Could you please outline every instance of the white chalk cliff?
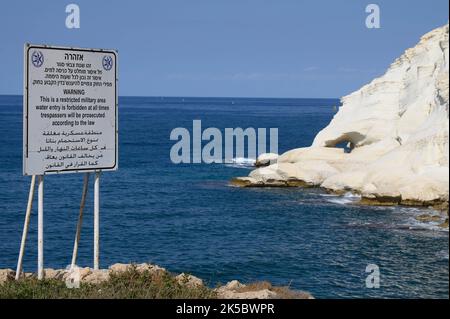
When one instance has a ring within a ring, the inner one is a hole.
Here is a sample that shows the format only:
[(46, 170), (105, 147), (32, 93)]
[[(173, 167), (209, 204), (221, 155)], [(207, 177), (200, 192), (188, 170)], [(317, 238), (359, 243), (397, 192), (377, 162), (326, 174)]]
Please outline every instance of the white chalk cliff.
[[(319, 186), (336, 192), (353, 191), (360, 193), (366, 201), (374, 200), (380, 203), (397, 203), (413, 205), (425, 205), (448, 202), (449, 186), (449, 43), (448, 37), (449, 29), (448, 24), (424, 35), (416, 46), (405, 51), (403, 55), (393, 62), (385, 74), (342, 99), (342, 106), (327, 127), (318, 133), (310, 147), (295, 149), (280, 155), (276, 163), (252, 171), (249, 176), (234, 179), (232, 183), (242, 186)], [(343, 142), (347, 143), (352, 151), (348, 152), (334, 146)]]

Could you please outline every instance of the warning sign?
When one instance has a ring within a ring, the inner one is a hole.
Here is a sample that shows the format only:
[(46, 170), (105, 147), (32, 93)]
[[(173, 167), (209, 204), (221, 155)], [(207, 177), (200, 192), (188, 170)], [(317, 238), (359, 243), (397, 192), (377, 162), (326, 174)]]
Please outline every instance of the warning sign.
[(24, 55), (24, 102), (23, 167), (24, 175), (37, 175), (70, 172), (85, 172), (103, 170), (117, 170), (118, 161), (117, 94), (117, 52), (113, 50), (102, 50), (26, 45)]

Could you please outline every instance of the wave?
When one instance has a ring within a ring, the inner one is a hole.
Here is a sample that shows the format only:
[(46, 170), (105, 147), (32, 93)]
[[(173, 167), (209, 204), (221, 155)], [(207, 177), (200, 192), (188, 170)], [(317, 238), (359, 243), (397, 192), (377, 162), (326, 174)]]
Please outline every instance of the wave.
[(416, 220), (414, 217), (410, 217), (404, 226), (408, 227), (411, 230), (427, 230), (443, 232), (449, 232), (449, 228), (440, 227), (439, 225), (445, 220), (434, 222), (424, 222)]
[[(411, 230), (428, 230), (442, 232), (447, 232), (449, 231), (448, 227), (446, 228), (440, 226), (446, 219), (448, 215), (442, 215), (437, 211), (432, 209), (409, 207), (397, 207), (396, 212), (403, 215), (407, 217), (403, 226), (408, 228)], [(418, 217), (425, 214), (434, 217), (440, 217), (436, 220), (429, 220), (425, 221), (421, 220), (418, 220)]]
[(447, 250), (441, 250), (443, 251), (439, 251), (437, 254), (437, 257), (444, 260), (449, 260), (449, 251)]
[(230, 163), (224, 164), (229, 167), (242, 168), (254, 168), (254, 167), (256, 160), (251, 158), (247, 158), (237, 157), (239, 158), (234, 158), (232, 159), (232, 163)]
[(321, 194), (321, 196), (326, 197), (326, 201), (332, 203), (342, 205), (351, 204), (355, 203), (360, 200), (361, 196), (360, 195), (349, 192), (348, 192), (343, 195), (325, 194)]

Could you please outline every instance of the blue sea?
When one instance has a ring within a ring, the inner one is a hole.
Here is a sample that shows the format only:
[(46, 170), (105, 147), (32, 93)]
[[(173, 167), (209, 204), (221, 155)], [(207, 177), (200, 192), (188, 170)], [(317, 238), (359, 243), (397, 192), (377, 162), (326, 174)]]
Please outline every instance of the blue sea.
[[(279, 128), (279, 152), (310, 145), (314, 137), (333, 117), (338, 100), (328, 99), (199, 98), (157, 97), (124, 97), (119, 99), (119, 171), (103, 173), (101, 181), (101, 266), (106, 267), (117, 262), (148, 262), (158, 264), (173, 272), (189, 272), (204, 279), (211, 287), (235, 279), (245, 282), (263, 280), (312, 293), (317, 298), (449, 298), (449, 234), (435, 226), (417, 222), (415, 216), (431, 211), (416, 208), (390, 207), (385, 208), (357, 206), (354, 195), (332, 196), (319, 189), (288, 189), (272, 188), (244, 189), (228, 186), (229, 179), (247, 175), (251, 168), (247, 160), (240, 159), (234, 164), (173, 164), (170, 160), (170, 149), (175, 142), (169, 139), (171, 129), (178, 127), (192, 128), (192, 120), (202, 120), (202, 127), (217, 127), (223, 131), (226, 127)], [(22, 96), (0, 96), (0, 268), (16, 268), (30, 179), (22, 175)], [(79, 173), (45, 177), (45, 267), (64, 268), (70, 263), (83, 179)], [(88, 197), (79, 251), (79, 266), (93, 266), (93, 196), (91, 187)], [(37, 241), (36, 237), (37, 215), (35, 201), (24, 261), (24, 271), (35, 271), (37, 262)], [(375, 263), (380, 271), (380, 288), (366, 288), (366, 266)]]

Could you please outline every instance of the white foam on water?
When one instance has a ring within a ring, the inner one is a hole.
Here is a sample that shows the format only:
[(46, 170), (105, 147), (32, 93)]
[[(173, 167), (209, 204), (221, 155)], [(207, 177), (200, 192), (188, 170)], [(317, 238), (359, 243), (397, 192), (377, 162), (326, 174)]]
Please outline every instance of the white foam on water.
[(237, 157), (239, 158), (234, 158), (232, 159), (232, 163), (230, 163), (224, 164), (229, 167), (242, 168), (254, 168), (254, 167), (256, 160), (251, 158), (247, 158)]
[[(333, 194), (319, 194), (320, 196), (325, 197), (339, 197), (339, 195)], [(312, 194), (311, 192), (310, 194)]]
[[(441, 214), (437, 211), (432, 209), (419, 208), (415, 207), (397, 207), (394, 212), (405, 216), (406, 218), (405, 222), (402, 226), (407, 227), (412, 230), (423, 230), (443, 232), (447, 232), (450, 230), (447, 228), (439, 227), (439, 225), (443, 223), (447, 217)], [(439, 220), (435, 221), (421, 221), (416, 218), (422, 214), (433, 216), (439, 216)]]
[(335, 198), (329, 199), (326, 201), (331, 203), (343, 205), (353, 203), (353, 201), (349, 199), (340, 197), (339, 198)]
[(444, 260), (449, 260), (449, 251), (447, 250), (441, 250), (443, 251), (439, 251), (437, 254), (437, 257)]
[(320, 195), (329, 198), (325, 200), (328, 202), (341, 205), (352, 204), (360, 200), (361, 196), (350, 192), (348, 192), (343, 195), (323, 194)]
[(439, 226), (444, 220), (436, 222), (425, 222), (419, 221), (413, 217), (409, 217), (405, 225), (409, 227), (409, 229), (414, 230), (427, 230), (443, 232), (449, 232), (448, 228), (439, 227)]
[(344, 194), (343, 197), (348, 198), (354, 199), (357, 200), (361, 199), (361, 196), (357, 194), (355, 194), (351, 192), (348, 192)]

